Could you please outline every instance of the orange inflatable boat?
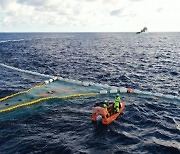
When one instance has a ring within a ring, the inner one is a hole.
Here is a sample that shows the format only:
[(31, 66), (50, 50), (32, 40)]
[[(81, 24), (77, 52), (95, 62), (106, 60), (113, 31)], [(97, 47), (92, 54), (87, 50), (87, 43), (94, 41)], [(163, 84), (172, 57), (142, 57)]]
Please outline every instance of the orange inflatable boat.
[(95, 122), (100, 122), (105, 125), (107, 125), (113, 121), (120, 116), (121, 112), (122, 113), (125, 106), (125, 103), (123, 102), (121, 102), (121, 107), (118, 113), (114, 113), (113, 104), (110, 104), (108, 107), (108, 111), (104, 108), (99, 105), (95, 106), (93, 110), (92, 117), (92, 121)]

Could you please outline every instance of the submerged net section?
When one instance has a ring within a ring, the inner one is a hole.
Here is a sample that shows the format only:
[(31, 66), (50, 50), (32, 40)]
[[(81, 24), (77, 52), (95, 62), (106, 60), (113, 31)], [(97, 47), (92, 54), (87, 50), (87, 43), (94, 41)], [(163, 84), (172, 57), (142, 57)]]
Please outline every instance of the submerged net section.
[(52, 77), (52, 79), (47, 80), (42, 84), (21, 92), (16, 93), (9, 96), (3, 97), (5, 98), (0, 98), (0, 113), (5, 112), (7, 112), (18, 108), (27, 106), (35, 104), (44, 101), (52, 99), (59, 99), (68, 98), (88, 96), (95, 96), (101, 94), (106, 94), (125, 93), (130, 93), (140, 95), (142, 95), (146, 97), (150, 97), (163, 98), (175, 100), (180, 101), (180, 97), (176, 96), (169, 95), (165, 95), (160, 93), (153, 93), (129, 88), (121, 87), (110, 86), (106, 84), (100, 84), (89, 82), (83, 82), (64, 78), (60, 77), (56, 77), (48, 75), (38, 73), (26, 70), (24, 70), (13, 67), (0, 63), (1, 66), (21, 72), (26, 73), (27, 73), (39, 76), (48, 77), (46, 78)]
[(51, 99), (64, 98), (68, 98), (84, 96), (93, 96), (97, 95), (102, 92), (101, 91), (106, 89), (108, 88), (105, 88), (99, 87), (94, 84), (92, 84), (85, 82), (81, 82), (65, 79), (61, 79), (56, 78), (45, 81), (42, 85), (36, 86), (25, 91), (19, 92), (15, 94), (10, 95), (0, 99), (0, 112), (5, 112), (13, 110), (22, 107), (30, 105)]

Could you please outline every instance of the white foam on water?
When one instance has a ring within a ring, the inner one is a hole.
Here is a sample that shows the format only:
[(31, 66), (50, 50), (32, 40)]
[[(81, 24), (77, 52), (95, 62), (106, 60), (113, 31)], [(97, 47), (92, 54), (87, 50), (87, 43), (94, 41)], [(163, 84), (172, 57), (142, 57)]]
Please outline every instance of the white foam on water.
[(11, 42), (15, 42), (24, 41), (24, 39), (21, 39), (17, 40), (6, 40), (0, 41), (0, 43)]
[(111, 88), (110, 93), (118, 93), (118, 90), (116, 89), (112, 89)]

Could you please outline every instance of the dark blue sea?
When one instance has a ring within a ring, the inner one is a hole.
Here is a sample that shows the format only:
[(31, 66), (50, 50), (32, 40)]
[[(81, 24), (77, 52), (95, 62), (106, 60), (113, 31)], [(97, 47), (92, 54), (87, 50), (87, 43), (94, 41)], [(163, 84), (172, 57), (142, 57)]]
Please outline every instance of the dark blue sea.
[[(29, 153), (46, 153), (50, 154), (59, 153), (86, 153), (99, 154), (124, 153), (135, 154), (139, 153), (146, 154), (180, 154), (180, 104), (179, 100), (168, 99), (155, 97), (149, 97), (133, 94), (121, 94), (121, 99), (126, 102), (125, 110), (119, 118), (107, 126), (91, 123), (91, 117), (92, 109), (95, 103), (106, 99), (110, 101), (114, 101), (114, 96), (108, 95), (93, 97), (85, 97), (42, 102), (32, 106), (25, 107), (9, 112), (0, 114), (0, 154)], [(150, 33), (137, 35), (133, 33), (0, 33), (0, 63), (26, 70), (73, 79), (84, 81), (90, 81), (120, 87), (128, 87), (153, 93), (161, 93), (165, 95), (180, 96), (180, 33)], [(45, 79), (40, 76), (35, 76), (13, 70), (0, 66), (0, 98), (32, 87), (43, 82)]]

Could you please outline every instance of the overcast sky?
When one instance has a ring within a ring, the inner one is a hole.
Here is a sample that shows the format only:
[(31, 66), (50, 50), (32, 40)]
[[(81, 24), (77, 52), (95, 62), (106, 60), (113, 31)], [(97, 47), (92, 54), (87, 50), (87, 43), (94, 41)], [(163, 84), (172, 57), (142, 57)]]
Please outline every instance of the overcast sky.
[(168, 31), (166, 32), (176, 31), (180, 32), (180, 0), (0, 0), (0, 32), (133, 32), (140, 31), (144, 26), (148, 27), (149, 32)]

